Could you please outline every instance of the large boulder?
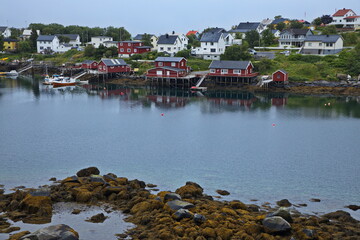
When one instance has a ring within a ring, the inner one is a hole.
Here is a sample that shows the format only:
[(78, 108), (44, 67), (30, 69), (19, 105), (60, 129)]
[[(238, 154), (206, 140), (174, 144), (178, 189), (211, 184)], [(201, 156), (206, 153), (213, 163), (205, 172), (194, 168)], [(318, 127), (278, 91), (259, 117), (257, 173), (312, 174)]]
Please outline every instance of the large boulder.
[(166, 193), (164, 197), (164, 201), (175, 200), (182, 200), (180, 195), (176, 193)]
[(329, 213), (322, 216), (328, 219), (330, 219), (337, 220), (343, 222), (348, 222), (355, 223), (360, 222), (355, 219), (351, 217), (350, 213), (340, 210), (338, 210), (338, 211), (330, 213)]
[(79, 239), (79, 235), (75, 230), (68, 226), (64, 224), (58, 224), (60, 225), (55, 225), (43, 228), (36, 231), (30, 234), (24, 236), (19, 239), (21, 240), (77, 240)]
[(173, 217), (174, 219), (179, 221), (184, 218), (191, 218), (192, 216), (192, 214), (186, 209), (180, 209), (176, 211), (173, 215)]
[(273, 216), (275, 217), (268, 217), (263, 220), (262, 223), (266, 231), (270, 233), (281, 233), (286, 232), (291, 230), (291, 226), (286, 220), (281, 217), (277, 216)]
[(81, 169), (81, 170), (77, 172), (77, 176), (80, 177), (88, 177), (92, 175), (99, 175), (100, 173), (99, 169), (95, 167), (88, 167), (90, 168)]
[(51, 216), (52, 214), (52, 202), (50, 196), (45, 196), (39, 195), (36, 193), (30, 193), (26, 195), (26, 197), (20, 202), (19, 207), (20, 209), (28, 213), (29, 214), (35, 214), (41, 216)]
[(189, 209), (195, 207), (192, 203), (187, 202), (178, 200), (172, 200), (174, 201), (170, 201), (166, 203), (172, 210), (187, 209)]
[(289, 209), (284, 207), (281, 207), (276, 211), (267, 215), (267, 217), (272, 217), (277, 216), (281, 217), (286, 220), (286, 221), (290, 223), (293, 222), (292, 215), (291, 217), (290, 211)]
[(175, 191), (178, 194), (183, 198), (194, 198), (203, 196), (203, 189), (199, 184), (192, 182), (186, 182), (186, 185), (179, 188)]
[(281, 200), (276, 202), (278, 206), (283, 207), (289, 207), (293, 205), (288, 201), (290, 200), (287, 199), (283, 199)]

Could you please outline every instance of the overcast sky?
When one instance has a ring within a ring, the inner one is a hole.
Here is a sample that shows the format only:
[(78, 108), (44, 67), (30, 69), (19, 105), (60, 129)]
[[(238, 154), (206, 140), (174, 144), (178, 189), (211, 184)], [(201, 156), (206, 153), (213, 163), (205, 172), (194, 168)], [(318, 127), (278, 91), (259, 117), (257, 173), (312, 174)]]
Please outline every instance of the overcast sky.
[(259, 21), (279, 15), (292, 19), (304, 19), (310, 22), (315, 18), (327, 14), (333, 14), (336, 9), (349, 8), (360, 15), (360, 0), (354, 0), (304, 0), (300, 1), (280, 0), (252, 0), (248, 1), (234, 0), (132, 0), (62, 0), (58, 1), (48, 0), (1, 0), (0, 26), (24, 27), (31, 23), (58, 23), (64, 25), (76, 25), (93, 27), (97, 26), (102, 27), (112, 26), (117, 27), (123, 26), (133, 35), (140, 33), (149, 33), (158, 34), (173, 31), (185, 33), (189, 30), (202, 30), (208, 27), (222, 27), (229, 30), (232, 26), (244, 21)]

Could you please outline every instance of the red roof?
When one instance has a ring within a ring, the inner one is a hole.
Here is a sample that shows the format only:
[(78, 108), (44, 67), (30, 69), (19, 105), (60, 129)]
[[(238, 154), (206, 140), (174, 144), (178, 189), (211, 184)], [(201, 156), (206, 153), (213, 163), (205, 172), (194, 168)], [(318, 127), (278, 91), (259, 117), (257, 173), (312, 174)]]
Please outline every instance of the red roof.
[(191, 34), (195, 35), (199, 32), (197, 31), (190, 31), (186, 34), (186, 36), (193, 35)]
[(346, 8), (339, 10), (334, 14), (332, 15), (335, 17), (339, 17), (343, 16), (350, 11), (353, 11), (350, 9), (344, 9)]
[(348, 17), (344, 18), (346, 19), (353, 19), (360, 18), (360, 16), (350, 16)]

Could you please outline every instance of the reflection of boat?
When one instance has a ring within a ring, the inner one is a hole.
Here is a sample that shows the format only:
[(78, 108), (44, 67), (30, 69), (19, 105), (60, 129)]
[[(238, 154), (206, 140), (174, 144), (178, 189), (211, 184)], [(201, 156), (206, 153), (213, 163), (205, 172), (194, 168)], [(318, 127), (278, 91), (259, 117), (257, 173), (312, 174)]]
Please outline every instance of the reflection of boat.
[(193, 86), (189, 89), (192, 91), (201, 91), (202, 92), (207, 91), (207, 87), (201, 87)]
[(80, 86), (81, 85), (89, 84), (89, 81), (87, 80), (85, 81), (79, 81), (77, 82)]
[(18, 74), (16, 70), (12, 70), (9, 72), (0, 72), (0, 75), (5, 76), (18, 76)]
[(71, 78), (67, 77), (62, 80), (60, 81), (54, 81), (53, 83), (53, 87), (69, 86), (73, 86), (77, 84), (80, 81), (76, 81), (78, 80)]

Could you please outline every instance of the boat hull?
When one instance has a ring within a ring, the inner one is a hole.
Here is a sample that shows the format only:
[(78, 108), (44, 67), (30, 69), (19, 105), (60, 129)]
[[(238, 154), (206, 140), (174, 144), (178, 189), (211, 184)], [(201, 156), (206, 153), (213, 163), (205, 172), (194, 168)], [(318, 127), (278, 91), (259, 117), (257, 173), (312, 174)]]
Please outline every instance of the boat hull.
[(68, 86), (72, 86), (76, 85), (76, 82), (53, 82), (52, 85), (53, 83), (53, 87), (57, 87)]

